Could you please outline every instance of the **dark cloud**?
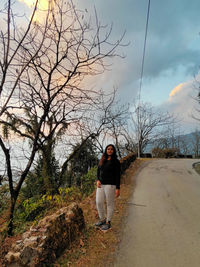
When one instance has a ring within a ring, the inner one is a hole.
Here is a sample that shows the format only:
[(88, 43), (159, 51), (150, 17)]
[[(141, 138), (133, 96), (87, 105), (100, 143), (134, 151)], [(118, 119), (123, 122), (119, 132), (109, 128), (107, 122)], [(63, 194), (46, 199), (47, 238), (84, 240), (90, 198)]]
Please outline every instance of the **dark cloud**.
[[(176, 68), (179, 64), (188, 65), (188, 71), (193, 71), (195, 66), (199, 65), (200, 52), (199, 48), (191, 50), (190, 46), (191, 42), (197, 37), (200, 30), (199, 23), (200, 0), (194, 0), (190, 1), (186, 0), (170, 0), (166, 1), (154, 0), (151, 4), (147, 42), (145, 62), (144, 76), (154, 77), (159, 76), (161, 72), (172, 68)], [(124, 50), (127, 55), (126, 61), (129, 66), (135, 73), (132, 78), (139, 78), (141, 61), (142, 55), (148, 0), (124, 0), (126, 1), (116, 0), (105, 1), (99, 0), (88, 0), (83, 3), (92, 6), (95, 4), (98, 14), (99, 12), (100, 19), (106, 23), (113, 22), (115, 35), (120, 35), (123, 30), (126, 30), (126, 39), (131, 42), (130, 47)], [(200, 48), (200, 37), (199, 39), (199, 46)], [(194, 67), (191, 68), (191, 63)]]

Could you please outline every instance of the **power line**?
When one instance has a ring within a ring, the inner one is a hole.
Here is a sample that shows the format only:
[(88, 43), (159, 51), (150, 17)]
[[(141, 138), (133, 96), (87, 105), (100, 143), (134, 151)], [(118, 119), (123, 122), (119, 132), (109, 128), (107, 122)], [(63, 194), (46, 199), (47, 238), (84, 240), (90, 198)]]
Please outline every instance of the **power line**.
[(140, 80), (139, 95), (139, 102), (140, 100), (141, 91), (142, 85), (143, 75), (144, 67), (144, 63), (146, 48), (146, 44), (148, 29), (149, 20), (150, 8), (150, 0), (148, 2), (148, 7), (146, 21), (145, 37), (144, 42), (143, 55), (142, 62), (141, 75)]
[(137, 110), (138, 114), (137, 113), (138, 119), (138, 158), (140, 158), (140, 118), (141, 120), (140, 115), (140, 103), (141, 93), (142, 85), (143, 75), (144, 67), (144, 63), (146, 48), (146, 44), (148, 28), (149, 19), (150, 7), (150, 0), (148, 2), (147, 16), (146, 19), (146, 26), (145, 33), (144, 46), (143, 50), (142, 65), (141, 72), (140, 83), (138, 101), (138, 106)]

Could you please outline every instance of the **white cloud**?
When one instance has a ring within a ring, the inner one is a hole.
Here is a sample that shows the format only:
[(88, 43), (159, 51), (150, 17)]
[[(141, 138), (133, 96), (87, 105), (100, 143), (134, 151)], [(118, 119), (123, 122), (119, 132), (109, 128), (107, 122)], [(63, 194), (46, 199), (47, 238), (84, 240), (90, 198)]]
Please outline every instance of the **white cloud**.
[(190, 82), (186, 82), (188, 83), (182, 83), (178, 85), (170, 92), (169, 97), (169, 101), (173, 101), (175, 98), (175, 101), (180, 101), (182, 102), (186, 95), (187, 97), (188, 91), (190, 91), (191, 87), (191, 86)]
[(198, 121), (196, 121), (193, 117), (195, 116), (200, 118), (200, 114), (197, 110), (199, 105), (195, 98), (196, 98), (197, 94), (197, 92), (195, 89), (195, 81), (193, 80), (189, 80), (189, 81), (182, 83), (178, 85), (173, 89), (170, 92), (168, 100), (160, 106), (163, 109), (168, 111), (176, 116), (181, 123), (180, 123), (185, 132), (192, 132), (198, 125)]

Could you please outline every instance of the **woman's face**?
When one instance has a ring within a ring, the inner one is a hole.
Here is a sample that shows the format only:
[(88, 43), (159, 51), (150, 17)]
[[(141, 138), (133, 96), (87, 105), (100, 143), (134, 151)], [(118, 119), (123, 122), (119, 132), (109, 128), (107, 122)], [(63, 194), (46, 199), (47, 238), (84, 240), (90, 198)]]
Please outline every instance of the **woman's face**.
[(106, 152), (108, 156), (112, 156), (114, 152), (114, 150), (112, 146), (108, 146)]

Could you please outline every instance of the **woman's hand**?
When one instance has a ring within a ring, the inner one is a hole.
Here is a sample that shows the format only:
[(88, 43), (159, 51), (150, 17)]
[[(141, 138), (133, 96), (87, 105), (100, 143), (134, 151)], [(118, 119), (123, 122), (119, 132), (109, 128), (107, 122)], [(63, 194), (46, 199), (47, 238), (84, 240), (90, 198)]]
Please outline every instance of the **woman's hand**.
[(119, 197), (120, 195), (120, 189), (116, 189), (115, 194), (116, 197)]
[(100, 180), (97, 180), (97, 187), (100, 188), (101, 188), (101, 184)]

